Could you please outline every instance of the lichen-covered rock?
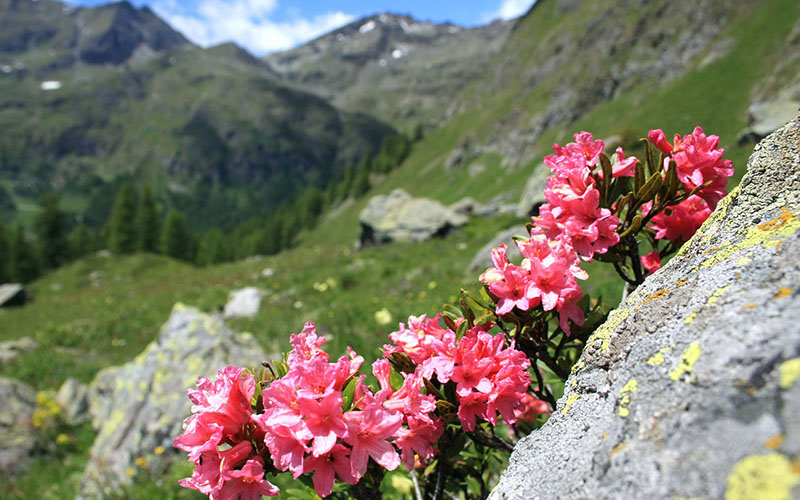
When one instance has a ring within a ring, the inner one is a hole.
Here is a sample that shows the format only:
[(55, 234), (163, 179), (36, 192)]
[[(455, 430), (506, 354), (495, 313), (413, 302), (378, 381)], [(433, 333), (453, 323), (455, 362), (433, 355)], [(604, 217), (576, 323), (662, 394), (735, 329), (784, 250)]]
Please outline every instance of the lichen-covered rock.
[(437, 201), (425, 198), (414, 198), (404, 190), (397, 188), (388, 195), (381, 195), (373, 197), (362, 211), (359, 218), (361, 227), (359, 241), (360, 245), (386, 243), (394, 241), (409, 241), (414, 242), (426, 240), (434, 236), (441, 236), (453, 229), (463, 225), (469, 220), (466, 216), (456, 213)]
[(514, 236), (526, 237), (529, 233), (524, 225), (517, 225), (499, 232), (476, 253), (469, 265), (468, 269), (471, 273), (476, 271), (481, 272), (492, 266), (491, 256), (493, 249), (504, 243), (508, 248), (507, 254), (510, 261), (515, 262), (520, 262), (522, 258), (516, 245), (513, 240)]
[(255, 287), (247, 287), (239, 290), (234, 290), (230, 293), (228, 302), (224, 305), (223, 315), (226, 318), (243, 317), (253, 317), (259, 312), (261, 301), (264, 293), (259, 289)]
[(219, 317), (205, 314), (195, 309), (176, 304), (168, 321), (162, 328), (159, 337), (129, 364), (102, 370), (90, 386), (89, 404), (93, 423), (98, 430), (81, 483), (80, 498), (101, 498), (130, 483), (133, 476), (146, 468), (153, 472), (162, 470), (166, 461), (176, 458), (171, 445), (173, 438), (182, 431), (182, 421), (189, 416), (191, 405), (186, 395), (188, 387), (193, 387), (198, 376), (213, 377), (219, 369), (230, 364), (253, 367), (265, 358), (265, 353), (250, 334), (237, 334), (228, 329)]
[(800, 454), (800, 211), (800, 116), (759, 143), (750, 159), (747, 175), (673, 261), (651, 277), (614, 311), (590, 340), (566, 384), (565, 392), (548, 424), (517, 444), (508, 468), (490, 498), (497, 499), (565, 498), (574, 499), (621, 498), (676, 499), (798, 498), (800, 478), (796, 460)]
[(38, 345), (34, 340), (29, 337), (22, 337), (17, 339), (1, 342), (0, 343), (0, 364), (10, 363), (17, 360), (22, 354), (36, 349)]
[(516, 215), (521, 218), (525, 218), (538, 214), (538, 209), (546, 200), (544, 194), (547, 179), (551, 174), (550, 169), (543, 164), (537, 167), (527, 181), (520, 199), (517, 206)]
[(17, 473), (24, 470), (31, 452), (36, 446), (35, 430), (32, 423), (32, 418), (36, 405), (36, 390), (22, 382), (10, 379), (0, 378), (0, 476)]
[(88, 387), (77, 380), (73, 378), (69, 378), (63, 383), (55, 397), (55, 401), (62, 410), (61, 414), (67, 424), (75, 426), (85, 422), (88, 418)]

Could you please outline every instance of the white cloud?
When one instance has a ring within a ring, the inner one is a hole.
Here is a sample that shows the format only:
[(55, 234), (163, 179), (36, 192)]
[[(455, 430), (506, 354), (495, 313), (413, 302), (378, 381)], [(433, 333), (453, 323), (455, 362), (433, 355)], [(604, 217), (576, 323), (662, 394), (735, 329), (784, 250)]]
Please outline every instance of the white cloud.
[(274, 15), (278, 5), (278, 0), (200, 0), (192, 3), (192, 8), (187, 9), (186, 2), (178, 2), (174, 0), (156, 0), (153, 4), (154, 11), (193, 42), (203, 46), (210, 46), (229, 41), (233, 41), (257, 55), (290, 48), (314, 38), (352, 21), (355, 17), (339, 11), (323, 13), (307, 19), (296, 15), (285, 21), (273, 21)]
[(535, 2), (535, 0), (503, 0), (496, 10), (483, 16), (484, 20), (488, 21), (500, 18), (506, 20), (520, 16), (526, 12)]

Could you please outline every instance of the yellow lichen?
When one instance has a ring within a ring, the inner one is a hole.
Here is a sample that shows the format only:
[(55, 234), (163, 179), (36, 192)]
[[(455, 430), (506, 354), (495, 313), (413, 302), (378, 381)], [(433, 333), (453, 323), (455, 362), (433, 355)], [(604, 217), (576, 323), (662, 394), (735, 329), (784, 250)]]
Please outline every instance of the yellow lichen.
[(622, 417), (627, 417), (630, 412), (627, 406), (631, 402), (630, 393), (634, 392), (639, 390), (638, 383), (635, 379), (631, 379), (622, 389), (620, 393), (619, 410), (619, 415)]
[(647, 364), (653, 366), (658, 366), (664, 364), (664, 358), (663, 354), (670, 350), (670, 347), (665, 347), (660, 349), (657, 353), (647, 360)]
[(696, 318), (697, 314), (696, 311), (695, 313), (691, 313), (685, 320), (685, 324), (687, 325), (692, 323), (692, 321)]
[(725, 495), (725, 500), (787, 500), (791, 498), (792, 488), (797, 484), (800, 477), (793, 467), (790, 459), (778, 452), (765, 455), (753, 455), (745, 457), (735, 464), (727, 480), (727, 489)]
[(741, 267), (753, 261), (751, 260), (753, 259), (746, 257), (741, 257), (737, 263), (737, 267)]
[[(669, 376), (672, 380), (677, 381), (685, 374), (691, 374), (692, 370), (702, 351), (699, 340), (691, 343), (689, 347), (683, 352), (679, 365), (673, 370), (669, 372)], [(691, 378), (694, 378), (693, 373)]]
[(790, 388), (800, 377), (800, 357), (784, 361), (779, 367), (780, 386), (784, 389)]
[(564, 407), (562, 411), (562, 414), (567, 414), (567, 413), (573, 404), (580, 398), (580, 394), (573, 394), (568, 397)]
[(708, 300), (706, 305), (708, 306), (712, 305), (718, 301), (720, 296), (730, 289), (732, 285), (729, 285), (716, 290)]
[(610, 343), (611, 332), (621, 324), (626, 319), (629, 314), (629, 310), (626, 308), (618, 308), (611, 312), (606, 322), (599, 327), (597, 329), (587, 341), (587, 345), (593, 343), (598, 340), (602, 341), (601, 351), (606, 352), (607, 351)]
[(708, 259), (702, 263), (700, 267), (707, 267), (723, 261), (727, 260), (737, 252), (761, 245), (767, 248), (778, 246), (781, 240), (797, 231), (800, 227), (800, 219), (785, 207), (781, 207), (781, 212), (775, 219), (750, 228), (740, 242), (733, 244), (728, 243), (724, 245)]
[(779, 299), (784, 298), (792, 294), (792, 290), (789, 288), (785, 287), (781, 287), (776, 295), (774, 295), (774, 299)]

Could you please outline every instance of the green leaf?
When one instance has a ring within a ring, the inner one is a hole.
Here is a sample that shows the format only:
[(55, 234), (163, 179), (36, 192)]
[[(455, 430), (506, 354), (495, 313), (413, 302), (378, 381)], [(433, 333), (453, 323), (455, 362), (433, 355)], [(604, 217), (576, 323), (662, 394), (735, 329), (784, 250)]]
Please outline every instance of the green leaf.
[(641, 228), (643, 220), (642, 216), (640, 214), (636, 214), (633, 219), (630, 226), (620, 235), (620, 238), (624, 238), (631, 234), (635, 233)]
[[(342, 392), (343, 404), (343, 411), (349, 411), (352, 407), (355, 390), (357, 382), (357, 378), (353, 378), (344, 388)], [(394, 373), (394, 370), (391, 371)]]
[(609, 196), (611, 183), (613, 175), (613, 171), (612, 166), (608, 157), (606, 154), (601, 152), (600, 156), (600, 160), (602, 168), (603, 174), (602, 188), (603, 204), (607, 205), (609, 200)]
[(660, 172), (656, 172), (651, 176), (636, 195), (636, 200), (639, 204), (651, 201), (653, 197), (661, 187), (663, 180)]
[(398, 372), (393, 367), (390, 371), (390, 384), (395, 391), (400, 389), (403, 386), (405, 378)]
[(638, 194), (645, 182), (645, 174), (641, 162), (637, 162), (635, 167), (634, 186), (634, 193)]

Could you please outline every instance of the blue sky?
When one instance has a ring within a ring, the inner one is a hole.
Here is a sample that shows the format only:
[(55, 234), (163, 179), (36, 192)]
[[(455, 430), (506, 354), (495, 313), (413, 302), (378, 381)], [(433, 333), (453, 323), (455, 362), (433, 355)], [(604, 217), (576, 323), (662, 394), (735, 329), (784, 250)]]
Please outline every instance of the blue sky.
[[(293, 47), (361, 17), (380, 12), (391, 12), (409, 14), (418, 19), (439, 22), (447, 21), (464, 26), (475, 26), (500, 18), (509, 19), (524, 13), (535, 0), (462, 0), (458, 2), (435, 0), (340, 0), (336, 2), (324, 2), (317, 0), (131, 0), (136, 6), (147, 5), (196, 44), (207, 46), (233, 40), (257, 55)], [(109, 0), (66, 0), (72, 5), (96, 5), (105, 3)]]

